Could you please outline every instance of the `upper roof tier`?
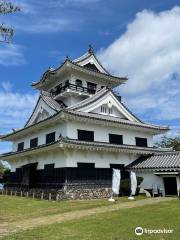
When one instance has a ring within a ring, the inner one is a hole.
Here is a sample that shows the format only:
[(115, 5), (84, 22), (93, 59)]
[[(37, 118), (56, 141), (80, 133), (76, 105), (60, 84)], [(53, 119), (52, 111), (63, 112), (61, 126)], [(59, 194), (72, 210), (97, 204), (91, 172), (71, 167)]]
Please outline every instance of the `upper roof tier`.
[(105, 86), (111, 87), (115, 87), (126, 82), (127, 81), (127, 77), (117, 77), (110, 74), (101, 64), (95, 55), (93, 50), (91, 46), (87, 53), (76, 59), (72, 60), (71, 60), (67, 57), (66, 59), (58, 68), (54, 69), (50, 68), (45, 72), (40, 80), (40, 81), (32, 83), (33, 88), (48, 91), (64, 80), (69, 78), (69, 77), (73, 75), (77, 77), (83, 78), (92, 79), (97, 83), (101, 83)]

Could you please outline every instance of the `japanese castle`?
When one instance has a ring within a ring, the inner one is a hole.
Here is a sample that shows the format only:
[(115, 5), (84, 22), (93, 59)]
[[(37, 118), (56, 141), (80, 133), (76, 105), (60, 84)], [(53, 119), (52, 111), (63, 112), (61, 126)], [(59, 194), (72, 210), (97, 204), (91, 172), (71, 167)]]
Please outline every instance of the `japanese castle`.
[(152, 190), (153, 186), (163, 189), (166, 195), (177, 195), (179, 187), (180, 157), (179, 153), (171, 151), (159, 149), (153, 147), (153, 136), (165, 133), (169, 130), (167, 126), (159, 126), (146, 123), (137, 118), (123, 103), (121, 96), (113, 91), (115, 87), (126, 83), (128, 79), (125, 77), (117, 77), (110, 74), (100, 63), (94, 53), (91, 46), (87, 53), (74, 60), (66, 59), (61, 66), (56, 69), (49, 68), (43, 75), (39, 81), (32, 84), (32, 88), (40, 90), (40, 95), (36, 105), (31, 115), (22, 129), (14, 131), (6, 135), (1, 136), (1, 141), (9, 141), (13, 143), (12, 151), (1, 155), (0, 159), (8, 161), (12, 167), (7, 186), (12, 189), (22, 188), (35, 189), (54, 189), (66, 191), (69, 189), (106, 189), (111, 187), (112, 177), (112, 168), (120, 169), (122, 179), (129, 176), (129, 171), (133, 169), (137, 176), (143, 176), (142, 188)]

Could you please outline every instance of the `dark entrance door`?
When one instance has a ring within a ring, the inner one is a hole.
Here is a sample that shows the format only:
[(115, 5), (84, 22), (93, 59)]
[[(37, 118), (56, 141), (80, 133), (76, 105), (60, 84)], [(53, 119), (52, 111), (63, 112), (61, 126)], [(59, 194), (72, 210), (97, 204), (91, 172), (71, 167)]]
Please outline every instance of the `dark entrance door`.
[(23, 187), (33, 187), (35, 183), (36, 177), (36, 171), (37, 163), (32, 163), (30, 164), (24, 165), (22, 168), (22, 181), (21, 183)]
[(176, 177), (164, 177), (164, 183), (165, 191), (165, 195), (177, 195), (177, 186)]

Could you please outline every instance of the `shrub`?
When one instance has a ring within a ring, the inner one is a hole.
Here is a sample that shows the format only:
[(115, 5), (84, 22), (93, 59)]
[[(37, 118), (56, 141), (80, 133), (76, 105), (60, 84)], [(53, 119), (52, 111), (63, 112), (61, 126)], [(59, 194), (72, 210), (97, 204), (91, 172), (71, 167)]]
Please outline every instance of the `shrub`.
[[(130, 178), (125, 179), (121, 180), (120, 187), (120, 191), (121, 195), (126, 196), (130, 195), (131, 189), (131, 182)], [(137, 177), (137, 186), (138, 186), (142, 183), (143, 179), (143, 177)], [(136, 194), (137, 196), (139, 193), (140, 187), (137, 187)]]

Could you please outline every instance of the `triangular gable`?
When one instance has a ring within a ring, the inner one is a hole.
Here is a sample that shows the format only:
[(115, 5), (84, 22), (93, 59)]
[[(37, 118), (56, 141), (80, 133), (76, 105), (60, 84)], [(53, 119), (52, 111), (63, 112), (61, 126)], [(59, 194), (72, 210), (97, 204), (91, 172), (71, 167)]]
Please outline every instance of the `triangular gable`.
[(118, 99), (113, 92), (109, 90), (110, 91), (107, 91), (98, 98), (93, 101), (91, 101), (91, 96), (89, 99), (89, 105), (88, 103), (88, 99), (87, 99), (85, 104), (83, 104), (83, 103), (76, 108), (74, 105), (72, 109), (79, 111), (93, 113), (112, 116), (117, 117), (131, 121), (137, 122), (141, 122), (138, 118), (131, 113)]
[(95, 53), (87, 53), (85, 54), (79, 58), (74, 60), (73, 62), (77, 63), (78, 65), (90, 68), (90, 69), (98, 71), (102, 73), (109, 74), (107, 70), (102, 66), (94, 54)]
[(49, 106), (43, 99), (42, 96), (40, 96), (34, 109), (31, 116), (30, 117), (25, 126), (28, 126), (43, 120), (55, 114), (57, 112)]

